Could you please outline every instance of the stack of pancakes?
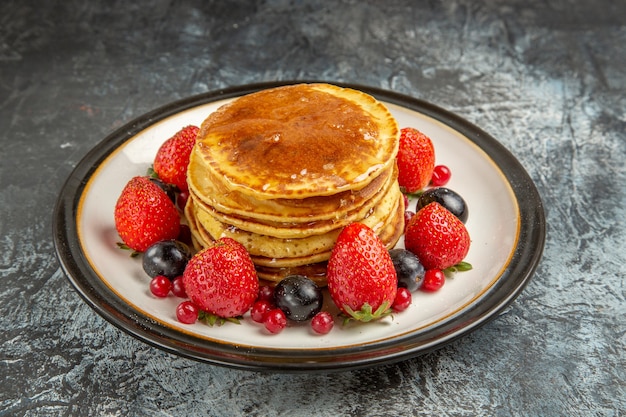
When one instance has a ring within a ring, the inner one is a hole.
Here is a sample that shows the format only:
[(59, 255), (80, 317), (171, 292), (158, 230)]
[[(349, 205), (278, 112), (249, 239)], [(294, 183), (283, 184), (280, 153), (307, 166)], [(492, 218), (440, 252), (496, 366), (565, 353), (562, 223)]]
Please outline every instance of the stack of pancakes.
[(222, 237), (231, 237), (247, 247), (261, 279), (278, 281), (290, 274), (304, 275), (324, 285), (326, 264), (337, 237), (343, 227), (353, 222), (361, 222), (372, 228), (390, 249), (396, 244), (404, 229), (404, 203), (397, 181), (396, 158), (399, 132), (396, 121), (383, 104), (363, 92), (325, 84), (299, 84), (265, 90), (240, 97), (222, 106), (203, 122), (189, 162), (188, 177), (190, 196), (185, 212), (195, 244), (199, 249)]

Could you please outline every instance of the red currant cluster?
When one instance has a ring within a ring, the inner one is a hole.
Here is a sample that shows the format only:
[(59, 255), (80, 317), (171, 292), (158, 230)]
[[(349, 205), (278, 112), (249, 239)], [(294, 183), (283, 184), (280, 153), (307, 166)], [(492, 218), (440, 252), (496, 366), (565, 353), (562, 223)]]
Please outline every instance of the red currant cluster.
[[(276, 306), (274, 293), (274, 289), (267, 285), (260, 287), (258, 300), (252, 305), (250, 313), (253, 320), (258, 323), (262, 323), (269, 332), (273, 334), (280, 333), (287, 325), (288, 321), (286, 313), (280, 308)], [(331, 314), (326, 311), (319, 311), (314, 314), (310, 323), (312, 329), (315, 333), (322, 334), (328, 334), (334, 325), (334, 320)]]
[[(163, 275), (159, 275), (150, 280), (150, 290), (153, 295), (159, 298), (164, 298), (168, 296), (170, 292), (180, 298), (188, 298), (183, 285), (182, 275), (172, 280)], [(188, 300), (182, 302), (177, 306), (176, 313), (177, 318), (181, 323), (190, 324), (195, 323), (198, 319), (200, 311), (196, 305)]]

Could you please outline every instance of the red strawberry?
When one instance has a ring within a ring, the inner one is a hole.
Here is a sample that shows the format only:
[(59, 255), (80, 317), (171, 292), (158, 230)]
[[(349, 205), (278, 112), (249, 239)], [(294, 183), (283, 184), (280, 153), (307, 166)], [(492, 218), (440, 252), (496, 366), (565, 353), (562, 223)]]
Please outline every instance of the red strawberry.
[(191, 258), (183, 274), (183, 280), (185, 291), (196, 306), (208, 313), (223, 318), (234, 318), (242, 315), (248, 311), (258, 296), (259, 290), (259, 283), (255, 268), (245, 247), (231, 238), (221, 238), (212, 245), (202, 250)]
[(196, 140), (197, 135), (199, 128), (191, 125), (185, 127), (163, 143), (157, 152), (153, 165), (154, 170), (162, 181), (176, 186), (182, 191), (187, 191), (188, 187), (186, 179), (186, 174), (191, 152)]
[(136, 251), (142, 252), (155, 243), (162, 240), (174, 239), (179, 235), (180, 217), (174, 204), (163, 190), (146, 177), (134, 177), (126, 185), (117, 201), (114, 212), (115, 227), (122, 240), (127, 246)]
[(455, 265), (462, 261), (468, 253), (470, 245), (470, 236), (465, 226), (459, 219), (437, 202), (432, 202), (421, 209), (411, 218), (405, 232), (405, 247), (417, 256), (425, 269), (445, 269)]
[(372, 229), (360, 223), (352, 223), (342, 230), (332, 251), (328, 264), (327, 271), (328, 289), (334, 302), (342, 312), (359, 321), (370, 321), (381, 317), (389, 313), (396, 296), (397, 288), (397, 276), (390, 255), (382, 242)]
[(414, 128), (402, 128), (399, 143), (399, 149), (397, 157), (397, 162), (399, 174), (398, 179), (399, 185), (408, 193), (413, 193), (422, 189), (428, 185), (432, 177), (435, 161), (434, 147), (429, 137)]

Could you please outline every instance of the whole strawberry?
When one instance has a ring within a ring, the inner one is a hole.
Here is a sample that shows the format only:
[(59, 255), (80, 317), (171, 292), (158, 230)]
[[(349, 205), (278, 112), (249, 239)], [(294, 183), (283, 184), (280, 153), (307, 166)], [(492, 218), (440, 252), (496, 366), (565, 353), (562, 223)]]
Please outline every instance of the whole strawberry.
[(185, 127), (163, 143), (157, 152), (153, 165), (154, 170), (161, 180), (169, 184), (174, 184), (180, 191), (187, 191), (188, 187), (186, 179), (186, 174), (191, 152), (195, 143), (199, 128), (195, 126), (190, 125)]
[(405, 236), (405, 247), (417, 256), (425, 269), (438, 269), (443, 270), (458, 264), (463, 260), (469, 251), (470, 243), (470, 236), (464, 224), (453, 214), (437, 202), (432, 202), (421, 209), (413, 216), (406, 227)]
[(402, 128), (399, 141), (399, 149), (397, 157), (397, 162), (399, 174), (398, 181), (401, 188), (408, 193), (413, 193), (422, 189), (428, 185), (432, 177), (435, 161), (434, 147), (429, 137), (414, 128)]
[(385, 246), (373, 230), (361, 223), (352, 223), (342, 230), (333, 249), (328, 263), (327, 272), (328, 289), (332, 299), (339, 309), (348, 316), (360, 321), (371, 321), (389, 314), (397, 293), (397, 277), (392, 260)]
[(202, 250), (192, 257), (188, 263), (183, 275), (183, 283), (186, 292), (194, 304), (207, 313), (223, 318), (236, 318), (248, 311), (258, 296), (259, 290), (259, 283), (255, 268), (249, 255), (244, 246), (230, 238), (221, 238), (212, 245)]
[(133, 178), (127, 183), (117, 201), (114, 211), (114, 217), (116, 230), (126, 246), (138, 252), (142, 252), (155, 243), (163, 240), (174, 239), (179, 235), (180, 217), (177, 209), (165, 192), (148, 178), (139, 176)]

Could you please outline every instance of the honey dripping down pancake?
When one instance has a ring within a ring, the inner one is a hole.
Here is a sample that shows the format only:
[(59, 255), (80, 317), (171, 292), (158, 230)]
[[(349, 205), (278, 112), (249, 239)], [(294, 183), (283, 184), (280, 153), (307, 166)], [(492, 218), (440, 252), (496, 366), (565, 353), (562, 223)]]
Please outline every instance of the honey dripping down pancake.
[(250, 252), (260, 277), (267, 280), (278, 281), (287, 275), (299, 273), (325, 285), (325, 265), (339, 231), (349, 223), (359, 221), (369, 225), (390, 249), (396, 244), (404, 227), (404, 205), (397, 181), (396, 155), (398, 150), (399, 129), (395, 120), (383, 104), (363, 92), (326, 84), (300, 84), (264, 90), (237, 98), (219, 108), (202, 123), (189, 163), (188, 178), (190, 197), (185, 212), (190, 224), (195, 245), (200, 248), (225, 235), (240, 241)]

